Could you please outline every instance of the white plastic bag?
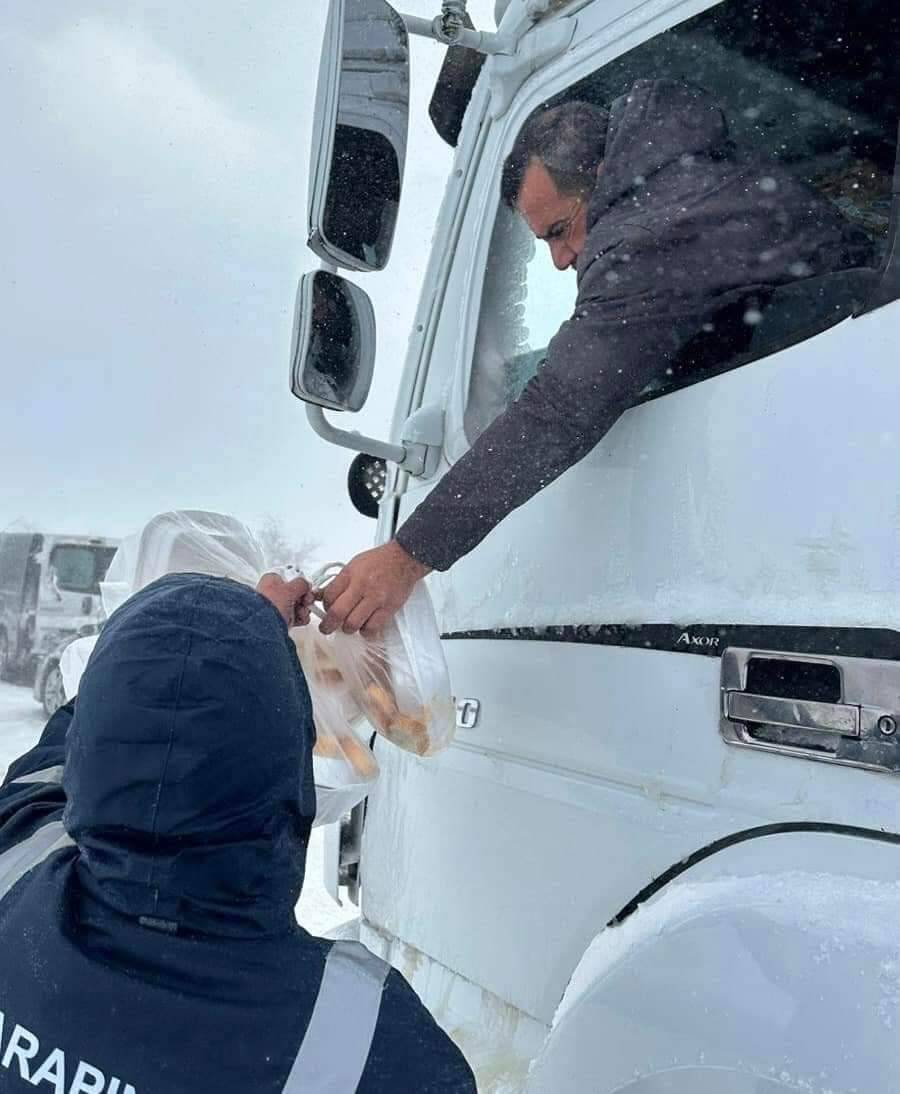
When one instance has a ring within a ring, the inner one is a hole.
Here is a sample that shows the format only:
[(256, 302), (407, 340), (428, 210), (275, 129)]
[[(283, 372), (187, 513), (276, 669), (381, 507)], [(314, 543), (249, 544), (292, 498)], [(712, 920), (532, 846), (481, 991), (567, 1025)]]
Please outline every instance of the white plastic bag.
[(65, 646), (60, 656), (59, 666), (62, 677), (64, 694), (67, 701), (72, 699), (77, 692), (81, 677), (87, 665), (90, 656), (98, 640), (98, 634), (76, 638)]
[[(123, 540), (100, 587), (107, 616), (134, 594), (166, 574), (191, 572), (231, 578), (254, 588), (266, 569), (264, 554), (252, 533), (241, 522), (222, 514), (199, 511), (174, 511), (155, 515), (139, 533)], [(300, 657), (313, 703), (317, 740), (313, 755), (313, 769), (317, 803), (315, 826), (334, 822), (366, 797), (380, 772), (372, 751), (356, 736), (352, 725), (362, 719), (358, 704), (337, 703), (315, 656)], [(96, 637), (92, 637), (70, 644), (76, 647), (65, 661), (64, 684), (67, 699), (74, 695)], [(299, 653), (307, 644), (312, 648), (317, 645), (318, 628), (313, 625), (290, 632)], [(310, 638), (308, 644), (303, 637), (308, 630)]]
[[(338, 820), (366, 796), (379, 773), (378, 764), (370, 748), (358, 737), (354, 727), (361, 719), (361, 713), (332, 657), (326, 638), (312, 625), (294, 628), (290, 633), (306, 678), (312, 700), (317, 737), (314, 752), (314, 770), (317, 798), (316, 824), (326, 824)], [(327, 788), (327, 794), (320, 794), (320, 787)]]
[[(431, 756), (445, 749), (451, 743), (455, 730), (455, 705), (451, 694), (449, 676), (432, 603), (426, 586), (420, 581), (404, 606), (376, 639), (336, 632), (328, 637), (319, 635), (327, 644), (345, 690), (378, 733), (399, 747), (421, 756)], [(341, 568), (335, 565), (312, 580), (318, 586)]]
[(152, 518), (139, 533), (125, 538), (121, 543), (100, 586), (104, 610), (108, 616), (131, 596), (164, 575), (189, 572), (229, 578), (254, 587), (266, 569), (263, 552), (252, 533), (240, 522), (224, 514), (186, 510), (161, 513)]

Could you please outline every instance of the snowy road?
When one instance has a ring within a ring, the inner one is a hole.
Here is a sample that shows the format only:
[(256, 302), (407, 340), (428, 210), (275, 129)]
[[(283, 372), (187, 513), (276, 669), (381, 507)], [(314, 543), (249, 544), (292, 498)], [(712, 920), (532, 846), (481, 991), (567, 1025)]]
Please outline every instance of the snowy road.
[(42, 709), (33, 698), (30, 688), (16, 686), (6, 683), (0, 683), (0, 778), (4, 775), (9, 763), (33, 746), (39, 736), (45, 720)]
[[(45, 722), (42, 709), (32, 697), (31, 689), (6, 683), (0, 683), (0, 780), (5, 773), (7, 766), (36, 743)], [(322, 883), (323, 845), (323, 829), (316, 829), (313, 833), (307, 859), (306, 882), (297, 910), (299, 922), (313, 934), (321, 934), (355, 917), (356, 909), (349, 904), (339, 908), (325, 891)]]

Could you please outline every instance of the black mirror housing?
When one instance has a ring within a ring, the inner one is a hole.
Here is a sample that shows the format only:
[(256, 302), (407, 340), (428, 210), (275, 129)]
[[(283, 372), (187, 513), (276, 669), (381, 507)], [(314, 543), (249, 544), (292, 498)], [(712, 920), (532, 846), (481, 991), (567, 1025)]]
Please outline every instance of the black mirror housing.
[[(461, 46), (450, 46), (447, 51), (429, 106), (429, 116), (438, 135), (451, 147), (456, 148), (466, 110), (473, 94), (475, 85), (487, 58), (486, 54)], [(467, 29), (474, 29), (474, 25), (467, 13), (463, 22)]]

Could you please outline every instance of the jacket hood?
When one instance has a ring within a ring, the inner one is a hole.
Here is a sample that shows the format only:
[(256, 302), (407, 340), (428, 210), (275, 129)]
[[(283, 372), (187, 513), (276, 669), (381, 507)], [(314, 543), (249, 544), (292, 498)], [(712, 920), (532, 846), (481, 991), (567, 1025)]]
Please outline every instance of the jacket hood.
[(614, 100), (611, 107), (603, 165), (588, 211), (588, 223), (591, 227), (606, 208), (637, 186), (651, 185), (651, 177), (670, 164), (684, 161), (685, 157), (707, 155), (720, 157), (726, 154), (729, 147), (727, 123), (721, 110), (714, 100), (701, 89), (674, 80), (638, 80), (626, 95)]
[(302, 886), (307, 842), (316, 807), (311, 760), (315, 734), (308, 689), (282, 618), (268, 600), (249, 588), (224, 579), (181, 574), (162, 578), (128, 600), (106, 623), (83, 676), (67, 740), (64, 782), (68, 800), (64, 824), (79, 848), (78, 879), (97, 899), (151, 927), (238, 936), (282, 933), (294, 927), (294, 907)]

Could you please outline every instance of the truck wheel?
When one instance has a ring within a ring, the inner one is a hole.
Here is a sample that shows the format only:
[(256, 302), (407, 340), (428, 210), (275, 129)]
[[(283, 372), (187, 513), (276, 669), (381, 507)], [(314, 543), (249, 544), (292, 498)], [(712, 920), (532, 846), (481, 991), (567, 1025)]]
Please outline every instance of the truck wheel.
[(7, 680), (9, 676), (9, 644), (7, 636), (4, 631), (0, 631), (0, 680)]
[(61, 671), (58, 664), (53, 664), (45, 674), (42, 692), (42, 703), (46, 716), (51, 717), (66, 701)]

